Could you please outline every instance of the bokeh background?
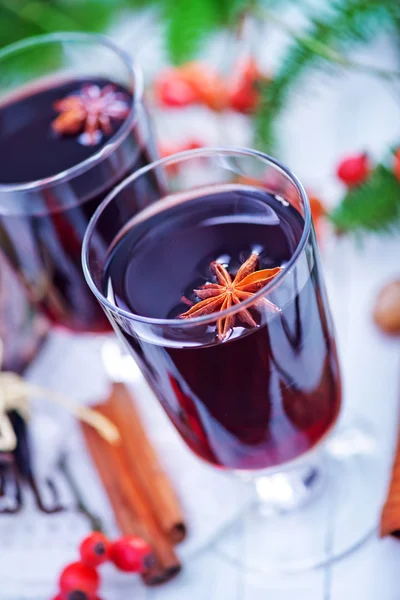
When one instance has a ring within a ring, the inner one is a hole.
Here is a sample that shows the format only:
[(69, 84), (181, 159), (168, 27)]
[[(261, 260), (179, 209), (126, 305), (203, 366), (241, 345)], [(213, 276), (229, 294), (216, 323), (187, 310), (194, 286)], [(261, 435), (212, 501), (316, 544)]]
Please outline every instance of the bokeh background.
[[(29, 36), (71, 30), (100, 32), (109, 34), (143, 66), (150, 96), (154, 80), (167, 64), (181, 64), (200, 58), (211, 70), (228, 79), (234, 75), (240, 78), (240, 61), (249, 56), (254, 60), (260, 77), (254, 81), (260, 97), (244, 110), (233, 110), (222, 102), (223, 110), (210, 110), (206, 103), (197, 103), (194, 120), (192, 107), (173, 107), (160, 101), (152, 107), (161, 144), (169, 150), (178, 137), (182, 144), (194, 139), (198, 143), (239, 143), (256, 146), (285, 160), (297, 171), (306, 184), (325, 196), (328, 204), (332, 202), (332, 194), (340, 198), (345, 191), (333, 177), (337, 163), (347, 152), (370, 151), (378, 160), (399, 143), (399, 108), (400, 4), (395, 0), (176, 0), (0, 0), (0, 47)], [(207, 103), (212, 108), (221, 108), (218, 98)], [(212, 87), (213, 82), (200, 82)]]

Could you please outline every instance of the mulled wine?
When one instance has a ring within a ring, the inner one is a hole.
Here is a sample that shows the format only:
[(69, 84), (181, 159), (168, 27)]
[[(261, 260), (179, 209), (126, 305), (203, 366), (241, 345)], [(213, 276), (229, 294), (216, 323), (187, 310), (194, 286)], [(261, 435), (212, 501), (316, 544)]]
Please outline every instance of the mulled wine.
[[(122, 86), (107, 79), (94, 79), (54, 80), (40, 86), (36, 84), (5, 99), (0, 105), (0, 193), (0, 215), (0, 244), (30, 293), (31, 300), (39, 305), (53, 323), (75, 331), (101, 332), (109, 329), (109, 321), (87, 287), (81, 268), (81, 249), (83, 237), (89, 220), (100, 203), (111, 189), (130, 172), (150, 162), (154, 157), (150, 150), (148, 131), (140, 135), (137, 120), (131, 119), (132, 125), (118, 146), (111, 151), (109, 146), (132, 115), (132, 94)], [(107, 111), (102, 113), (96, 104), (101, 96), (106, 98)], [(79, 168), (69, 177), (64, 175), (78, 164)], [(136, 203), (147, 203), (144, 199), (136, 199)], [(93, 104), (88, 109), (87, 100)]]
[[(318, 258), (309, 257), (310, 273), (303, 279), (300, 272), (291, 275), (292, 293), (284, 294), (285, 275), (281, 278), (279, 303), (275, 306), (273, 289), (264, 308), (256, 303), (236, 313), (225, 325), (221, 336), (217, 312), (208, 322), (190, 322), (190, 318), (182, 318), (205, 302), (206, 314), (214, 313), (206, 299), (218, 293), (226, 273), (229, 280), (240, 279), (239, 270), (249, 259), (253, 261), (252, 272), (275, 273), (286, 268), (302, 237), (304, 221), (300, 213), (282, 198), (249, 186), (231, 184), (214, 187), (196, 197), (196, 191), (184, 201), (173, 195), (165, 198), (140, 218), (135, 217), (127, 224), (111, 246), (104, 271), (102, 293), (113, 305), (139, 317), (134, 330), (123, 316), (114, 318), (147, 379), (179, 433), (197, 455), (219, 467), (242, 470), (274, 467), (295, 459), (313, 448), (331, 429), (338, 415), (341, 398), (339, 371), (331, 323), (328, 316), (324, 289), (318, 275)], [(154, 319), (171, 319), (171, 327), (165, 326), (164, 335), (158, 335), (157, 324), (150, 328), (142, 317)], [(175, 321), (181, 317), (182, 328)]]

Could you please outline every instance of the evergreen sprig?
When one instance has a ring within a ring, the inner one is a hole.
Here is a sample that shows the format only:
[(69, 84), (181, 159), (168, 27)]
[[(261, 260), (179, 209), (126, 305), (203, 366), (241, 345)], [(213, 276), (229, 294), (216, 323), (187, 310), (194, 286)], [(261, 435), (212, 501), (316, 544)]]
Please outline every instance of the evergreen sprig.
[(204, 43), (210, 35), (221, 29), (230, 27), (236, 23), (242, 13), (250, 9), (255, 0), (189, 0), (159, 0), (163, 17), (163, 21), (166, 25), (166, 45), (171, 61), (176, 64), (180, 64), (193, 58), (201, 51)]
[(392, 171), (380, 163), (364, 184), (349, 190), (339, 206), (328, 216), (337, 229), (344, 232), (367, 230), (372, 231), (388, 230), (400, 221), (400, 182), (395, 176)]
[(164, 14), (166, 26), (166, 44), (169, 55), (173, 62), (177, 64), (184, 62), (196, 55), (202, 46), (204, 41), (213, 31), (217, 30), (220, 24), (220, 15), (217, 3), (213, 0), (203, 0), (199, 2), (196, 0), (188, 2), (185, 0), (165, 0), (164, 5)]
[(28, 2), (24, 0), (0, 0), (0, 38), (2, 46), (24, 38), (56, 31), (102, 31), (112, 19), (113, 13), (112, 7), (116, 4), (107, 0), (86, 0), (82, 2), (78, 0), (39, 0)]
[[(279, 115), (288, 102), (292, 93), (302, 76), (313, 69), (331, 66), (337, 62), (338, 52), (345, 53), (358, 42), (369, 40), (380, 29), (392, 27), (394, 23), (400, 23), (400, 3), (396, 0), (337, 0), (331, 3), (325, 15), (317, 17), (310, 17), (308, 28), (301, 35), (291, 31), (292, 41), (281, 63), (281, 67), (274, 75), (271, 83), (263, 87), (262, 98), (256, 118), (256, 131), (257, 145), (265, 150), (276, 150), (276, 123)], [(277, 22), (272, 13), (268, 16)], [(287, 30), (284, 23), (279, 24)]]

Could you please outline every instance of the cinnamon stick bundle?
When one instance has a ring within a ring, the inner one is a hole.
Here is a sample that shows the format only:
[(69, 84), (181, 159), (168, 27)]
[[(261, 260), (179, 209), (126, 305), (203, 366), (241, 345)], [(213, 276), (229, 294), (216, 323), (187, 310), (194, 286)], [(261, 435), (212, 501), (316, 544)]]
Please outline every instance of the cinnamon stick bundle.
[(153, 585), (167, 581), (179, 572), (181, 566), (173, 548), (173, 540), (183, 537), (176, 534), (186, 531), (177, 499), (166, 476), (158, 463), (157, 457), (146, 435), (128, 391), (123, 384), (114, 384), (111, 395), (105, 403), (99, 405), (95, 408), (113, 420), (120, 432), (122, 442), (118, 445), (111, 445), (104, 440), (89, 426), (82, 424), (83, 433), (88, 447), (114, 511), (119, 528), (124, 535), (139, 535), (148, 541), (154, 549), (155, 559), (154, 565), (142, 576), (146, 584)]
[(167, 476), (161, 466), (157, 455), (150, 441), (142, 424), (141, 419), (131, 395), (123, 384), (117, 383), (113, 386), (113, 395), (107, 402), (97, 406), (98, 410), (117, 426), (122, 440), (122, 444), (132, 477), (139, 482), (148, 502), (162, 529), (173, 544), (181, 542), (186, 537), (186, 527), (178, 498)]

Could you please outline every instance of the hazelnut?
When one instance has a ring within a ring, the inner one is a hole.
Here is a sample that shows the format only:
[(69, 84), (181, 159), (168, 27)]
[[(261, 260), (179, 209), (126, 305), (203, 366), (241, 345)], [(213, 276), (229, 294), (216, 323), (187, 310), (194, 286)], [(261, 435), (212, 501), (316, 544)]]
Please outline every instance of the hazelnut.
[(381, 330), (387, 333), (394, 334), (400, 334), (400, 280), (396, 280), (384, 286), (378, 295), (375, 304), (373, 315), (374, 320)]

